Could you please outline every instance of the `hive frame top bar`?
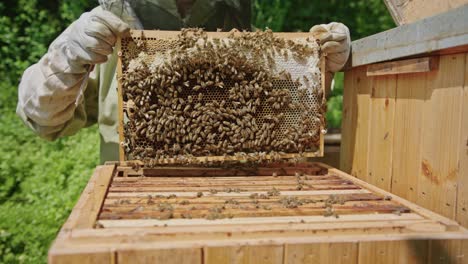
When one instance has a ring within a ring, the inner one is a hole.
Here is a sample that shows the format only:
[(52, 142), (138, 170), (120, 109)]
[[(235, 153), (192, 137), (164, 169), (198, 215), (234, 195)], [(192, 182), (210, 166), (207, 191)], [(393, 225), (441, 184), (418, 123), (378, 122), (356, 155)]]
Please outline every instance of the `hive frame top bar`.
[[(154, 30), (131, 30), (128, 36), (123, 38), (130, 38), (134, 39), (143, 37), (147, 39), (155, 38), (159, 39), (163, 38), (164, 39), (168, 39), (175, 38), (179, 35), (181, 31), (176, 31)], [(311, 37), (311, 33), (305, 32), (273, 32), (274, 35), (281, 37), (285, 39), (289, 39), (304, 38)], [(243, 33), (240, 31), (235, 30), (230, 32), (214, 32), (206, 31), (208, 37), (221, 38), (229, 36), (232, 32), (237, 33)]]
[[(122, 43), (122, 39), (135, 41), (142, 40), (149, 41), (159, 39), (175, 39), (179, 35), (181, 31), (147, 30), (131, 30), (129, 34), (122, 38), (118, 38), (116, 47), (118, 56), (117, 69), (118, 91), (119, 124), (118, 129), (120, 142), (124, 142), (124, 105), (122, 93), (122, 87), (121, 78), (123, 75)], [(325, 128), (322, 124), (320, 127), (320, 138), (319, 149), (314, 152), (290, 153), (280, 154), (280, 157), (286, 159), (300, 158), (317, 157), (322, 157), (324, 153), (324, 132)], [(243, 159), (242, 157), (231, 155), (226, 155), (222, 156), (211, 156), (193, 157), (200, 162), (225, 161), (239, 161)], [(307, 32), (273, 32), (274, 35), (288, 40), (303, 39), (313, 36)], [(325, 93), (326, 54), (323, 54), (320, 58), (319, 64), (321, 75), (321, 84), (320, 89)], [(207, 36), (211, 38), (222, 38), (227, 37), (234, 32), (234, 34), (241, 34), (242, 32), (236, 30), (229, 32), (206, 32)], [(119, 161), (130, 161), (142, 164), (137, 160), (126, 160), (123, 144), (119, 144)], [(163, 164), (173, 164), (177, 163), (176, 158), (166, 158)], [(267, 153), (264, 157), (265, 160), (275, 158), (268, 154)]]

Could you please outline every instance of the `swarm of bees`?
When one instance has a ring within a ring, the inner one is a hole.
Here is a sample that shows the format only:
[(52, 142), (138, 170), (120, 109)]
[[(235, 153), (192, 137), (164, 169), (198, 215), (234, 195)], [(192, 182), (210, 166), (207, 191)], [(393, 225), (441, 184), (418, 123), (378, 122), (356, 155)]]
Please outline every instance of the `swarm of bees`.
[(142, 160), (150, 167), (160, 164), (162, 160), (175, 157), (188, 163), (195, 157), (206, 156), (244, 156), (253, 159), (269, 153), (279, 156), (284, 153), (300, 153), (319, 150), (320, 128), (325, 125), (324, 115), (326, 108), (320, 80), (321, 75), (318, 68), (307, 76), (302, 74), (294, 80), (289, 71), (281, 70), (277, 62), (279, 57), (284, 61), (293, 59), (306, 65), (305, 57), (320, 56), (319, 47), (315, 40), (309, 39), (301, 43), (277, 37), (270, 31), (232, 33), (226, 38), (209, 38), (206, 32), (200, 29), (184, 29), (179, 34), (172, 48), (165, 51), (163, 58), (159, 57), (152, 62), (146, 62), (144, 52), (130, 63), (121, 78), (122, 94), (128, 120), (124, 124), (124, 139), (123, 145), (127, 159)]

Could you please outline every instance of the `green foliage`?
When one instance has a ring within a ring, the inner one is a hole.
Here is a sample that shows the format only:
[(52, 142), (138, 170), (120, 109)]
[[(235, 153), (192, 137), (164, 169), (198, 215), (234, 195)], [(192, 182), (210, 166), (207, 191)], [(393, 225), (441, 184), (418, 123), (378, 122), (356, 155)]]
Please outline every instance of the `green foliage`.
[(0, 214), (0, 263), (45, 263), (48, 248), (70, 211), (97, 163), (99, 155), (97, 144), (99, 137), (95, 127), (87, 129), (75, 137), (63, 139), (53, 142), (44, 142), (27, 129), (15, 114), (17, 98), (17, 86), (25, 68), (34, 63), (45, 53), (50, 42), (69, 24), (86, 9), (91, 8), (92, 2), (81, 0), (42, 1), (36, 0), (20, 0), (0, 3), (0, 56), (0, 71), (2, 75), (0, 82)]
[(254, 26), (261, 29), (268, 28), (272, 30), (277, 32), (281, 31), (285, 21), (287, 13), (291, 5), (291, 2), (282, 0), (262, 1), (257, 0), (253, 1), (253, 5), (254, 15), (252, 19), (252, 22)]
[(45, 142), (26, 129), (19, 119), (11, 112), (1, 118), (2, 124), (9, 124), (0, 126), (1, 142), (0, 159), (0, 263), (38, 263), (45, 262), (47, 251), (58, 230), (70, 212), (99, 159), (98, 144), (99, 137), (95, 127), (86, 129), (73, 138), (60, 139), (55, 142)]

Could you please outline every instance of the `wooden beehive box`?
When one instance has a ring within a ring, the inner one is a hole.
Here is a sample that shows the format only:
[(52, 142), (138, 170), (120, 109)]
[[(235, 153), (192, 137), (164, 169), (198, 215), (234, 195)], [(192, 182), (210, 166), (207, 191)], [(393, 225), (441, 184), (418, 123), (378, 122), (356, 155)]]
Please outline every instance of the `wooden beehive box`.
[[(49, 263), (334, 263), (338, 262), (355, 263), (432, 263), (440, 261), (467, 261), (464, 254), (468, 249), (468, 232), (455, 222), (420, 207), (324, 164), (316, 163), (268, 163), (256, 165), (239, 163), (215, 167), (140, 167), (141, 161), (126, 160), (121, 154), (121, 161), (97, 167), (80, 199), (58, 235), (49, 252)], [(320, 150), (312, 155), (321, 154)]]
[[(125, 163), (116, 163), (98, 167), (49, 252), (49, 263), (327, 263), (438, 263), (467, 262), (468, 232), (456, 223), (326, 165), (317, 163), (272, 165), (267, 167), (226, 169), (220, 168), (167, 168), (134, 170)], [(167, 219), (167, 213), (171, 213), (173, 218)]]
[[(456, 221), (468, 228), (468, 19), (468, 6), (464, 0), (457, 3), (465, 2), (465, 6), (352, 42), (352, 66), (345, 71), (342, 135), (341, 169), (361, 179)], [(410, 5), (427, 5), (426, 1), (411, 1)], [(449, 3), (445, 1), (431, 1), (444, 5)]]

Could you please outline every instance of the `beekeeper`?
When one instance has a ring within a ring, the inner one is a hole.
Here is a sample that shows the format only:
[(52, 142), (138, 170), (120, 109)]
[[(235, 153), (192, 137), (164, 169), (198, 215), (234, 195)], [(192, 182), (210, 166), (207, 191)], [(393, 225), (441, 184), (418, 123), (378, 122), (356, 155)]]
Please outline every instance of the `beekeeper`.
[[(202, 27), (209, 32), (221, 27), (225, 32), (233, 28), (242, 29), (250, 29), (251, 4), (248, 0), (100, 0), (100, 5), (89, 12), (83, 14), (52, 42), (46, 54), (35, 64), (26, 69), (19, 84), (17, 113), (28, 127), (40, 136), (48, 140), (54, 140), (58, 138), (75, 134), (82, 128), (98, 122), (101, 141), (101, 162), (109, 160), (118, 160), (118, 131), (116, 63), (117, 57), (114, 48), (117, 37), (127, 33), (131, 29), (147, 29), (178, 30), (183, 27)], [(349, 30), (344, 24), (334, 23), (315, 26), (310, 31), (323, 42), (323, 50), (328, 53), (327, 67), (331, 74), (341, 69), (349, 57), (350, 43)]]

